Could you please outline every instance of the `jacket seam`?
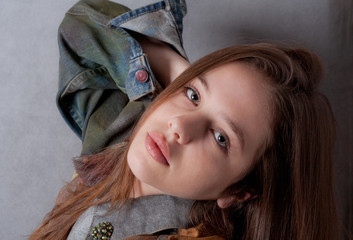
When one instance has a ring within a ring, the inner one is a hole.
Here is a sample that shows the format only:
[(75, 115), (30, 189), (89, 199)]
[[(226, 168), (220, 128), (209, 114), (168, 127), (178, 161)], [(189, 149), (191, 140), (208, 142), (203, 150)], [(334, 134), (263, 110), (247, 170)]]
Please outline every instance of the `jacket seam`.
[[(96, 215), (97, 211), (97, 206), (94, 206), (94, 211), (90, 226), (89, 230), (90, 229), (91, 230), (94, 226), (93, 225), (94, 219)], [(90, 231), (89, 231), (86, 236), (86, 239), (90, 237), (91, 237)]]
[[(172, 20), (174, 24), (175, 28), (177, 31), (178, 37), (182, 47), (183, 44), (182, 39), (182, 35), (179, 29), (178, 25), (176, 21), (176, 18), (171, 8), (166, 12), (169, 12), (172, 16)], [(171, 6), (170, 0), (166, 0), (164, 1), (168, 1), (169, 6)]]
[[(164, 10), (161, 6), (161, 8), (158, 8), (144, 11), (140, 13), (134, 15), (124, 20), (118, 22), (117, 25), (120, 25), (125, 23), (131, 20), (146, 14), (160, 11), (165, 11), (165, 8)], [(113, 21), (115, 20), (113, 19), (110, 21), (109, 21), (108, 25)], [(117, 17), (119, 17), (123, 15), (123, 14), (119, 16)], [(127, 13), (129, 13), (128, 11)], [(125, 12), (124, 14), (126, 14)]]
[[(106, 17), (102, 16), (99, 15), (102, 15), (98, 12), (91, 13), (91, 9), (87, 11), (86, 7), (80, 6), (76, 6), (75, 9), (73, 9), (69, 10), (66, 14), (76, 16), (85, 16), (91, 20), (95, 23), (106, 27), (109, 25), (100, 21), (102, 18), (103, 20), (106, 19), (106, 21), (104, 21), (109, 23), (111, 20)], [(98, 18), (100, 19), (99, 21)]]
[[(95, 75), (96, 71), (101, 71), (99, 70), (106, 71), (105, 67), (103, 66), (93, 69), (91, 69), (84, 71), (80, 73), (74, 77), (72, 79), (65, 88), (60, 96), (61, 98), (68, 93), (71, 93), (70, 88), (71, 88), (73, 84), (75, 84), (79, 85), (86, 81), (88, 78), (87, 74), (94, 75)], [(83, 79), (80, 79), (81, 78)]]

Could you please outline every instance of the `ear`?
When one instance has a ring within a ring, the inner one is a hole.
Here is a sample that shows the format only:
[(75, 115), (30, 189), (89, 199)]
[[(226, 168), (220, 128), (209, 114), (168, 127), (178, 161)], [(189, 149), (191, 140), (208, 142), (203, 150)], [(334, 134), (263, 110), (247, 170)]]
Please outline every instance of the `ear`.
[(240, 193), (238, 193), (235, 195), (223, 197), (221, 197), (217, 199), (217, 203), (220, 208), (227, 208), (232, 206), (238, 203), (240, 203), (257, 198), (259, 196), (255, 194), (247, 191), (243, 191)]

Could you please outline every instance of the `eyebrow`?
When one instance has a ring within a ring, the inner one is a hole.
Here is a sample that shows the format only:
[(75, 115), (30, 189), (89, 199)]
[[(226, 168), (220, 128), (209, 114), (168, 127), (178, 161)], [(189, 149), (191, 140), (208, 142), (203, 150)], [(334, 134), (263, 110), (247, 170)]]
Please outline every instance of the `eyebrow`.
[(226, 115), (222, 115), (223, 119), (228, 123), (235, 134), (236, 134), (240, 141), (241, 149), (243, 149), (245, 144), (244, 135), (244, 133), (241, 128), (237, 125)]
[[(240, 127), (236, 124), (226, 115), (222, 114), (221, 116), (227, 123), (231, 128), (235, 134), (239, 139), (240, 141), (241, 149), (243, 149), (245, 144), (244, 135), (244, 133)], [(211, 91), (209, 89), (209, 87), (207, 83), (206, 80), (201, 77), (198, 77), (203, 86), (206, 90), (207, 92)]]
[(200, 81), (206, 90), (208, 92), (209, 92), (209, 88), (207, 82), (206, 82), (204, 78), (203, 80), (203, 78), (199, 76), (200, 77), (198, 77)]

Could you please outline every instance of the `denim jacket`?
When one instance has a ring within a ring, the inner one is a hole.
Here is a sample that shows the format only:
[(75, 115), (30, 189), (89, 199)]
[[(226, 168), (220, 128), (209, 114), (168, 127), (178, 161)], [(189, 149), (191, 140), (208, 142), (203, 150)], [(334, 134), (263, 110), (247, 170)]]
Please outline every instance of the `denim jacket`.
[(59, 28), (58, 37), (60, 56), (59, 79), (59, 90), (57, 96), (57, 105), (62, 115), (70, 127), (83, 141), (82, 154), (94, 153), (109, 145), (122, 141), (128, 137), (132, 128), (149, 103), (160, 90), (160, 86), (152, 72), (147, 58), (138, 42), (128, 33), (132, 31), (140, 33), (167, 43), (183, 57), (187, 59), (182, 42), (183, 18), (186, 13), (186, 5), (184, 0), (165, 0), (132, 11), (126, 7), (116, 3), (104, 0), (81, 0), (68, 11)]
[[(186, 6), (184, 0), (165, 0), (132, 11), (126, 7), (116, 3), (104, 0), (81, 0), (68, 11), (59, 28), (60, 69), (59, 74), (59, 90), (57, 96), (57, 102), (59, 110), (70, 127), (83, 141), (82, 154), (96, 153), (106, 146), (122, 141), (129, 136), (131, 130), (147, 106), (161, 89), (152, 72), (147, 58), (138, 42), (129, 33), (133, 31), (166, 42), (183, 57), (187, 58), (182, 45), (182, 20), (186, 12)], [(193, 201), (165, 195), (142, 197), (133, 201), (130, 207), (106, 213), (110, 207), (108, 203), (90, 208), (82, 214), (72, 229), (68, 239), (91, 239), (92, 230), (98, 223), (105, 222), (116, 226), (111, 239), (121, 239), (136, 234), (147, 234), (169, 229), (184, 228), (188, 223), (188, 213)]]

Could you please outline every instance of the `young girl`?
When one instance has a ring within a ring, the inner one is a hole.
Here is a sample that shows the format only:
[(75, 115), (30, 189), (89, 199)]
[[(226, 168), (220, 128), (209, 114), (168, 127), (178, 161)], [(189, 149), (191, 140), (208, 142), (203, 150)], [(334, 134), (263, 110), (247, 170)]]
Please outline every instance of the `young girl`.
[[(262, 44), (231, 47), (214, 52), (189, 66), (182, 48), (180, 36), (182, 30), (181, 19), (186, 10), (184, 1), (165, 1), (133, 11), (108, 1), (81, 1), (69, 11), (60, 28), (61, 76), (58, 102), (64, 117), (83, 141), (82, 156), (74, 160), (78, 176), (64, 188), (55, 206), (38, 229), (31, 235), (31, 239), (140, 239), (184, 239), (188, 238), (229, 239), (332, 239), (337, 236), (336, 214), (332, 188), (332, 153), (335, 123), (327, 98), (317, 90), (323, 74), (320, 61), (315, 55), (304, 49), (293, 49)], [(158, 95), (144, 113), (144, 107)], [(131, 134), (130, 130), (138, 119), (138, 123)], [(109, 145), (103, 152), (99, 150)]]

